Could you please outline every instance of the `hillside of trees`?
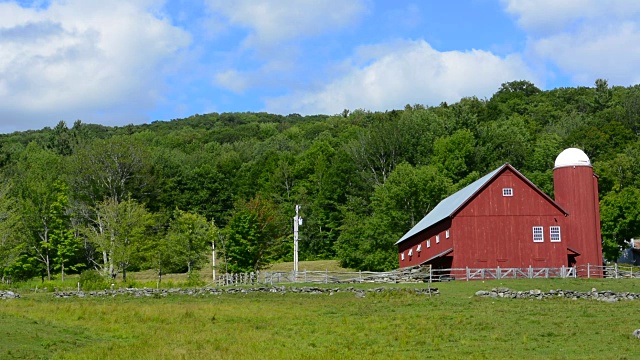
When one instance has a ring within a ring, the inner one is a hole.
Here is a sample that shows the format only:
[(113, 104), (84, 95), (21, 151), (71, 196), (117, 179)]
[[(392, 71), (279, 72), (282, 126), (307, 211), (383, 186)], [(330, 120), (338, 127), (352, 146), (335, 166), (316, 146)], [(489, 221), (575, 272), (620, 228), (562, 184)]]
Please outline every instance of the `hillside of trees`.
[(397, 267), (396, 241), (445, 197), (507, 161), (553, 197), (552, 171), (555, 158), (566, 147), (577, 147), (587, 152), (600, 179), (602, 230), (606, 258), (615, 259), (624, 242), (640, 233), (640, 87), (610, 87), (606, 80), (596, 80), (594, 87), (560, 88), (543, 92), (527, 81), (504, 83), (490, 99), (463, 98), (458, 103), (435, 106), (407, 105), (404, 109), (382, 112), (347, 110), (332, 116), (275, 115), (264, 113), (213, 113), (148, 124), (111, 127), (76, 122), (70, 127), (63, 120), (54, 128), (0, 135), (0, 276), (16, 280), (37, 277), (48, 278), (95, 268), (107, 275), (126, 277), (127, 272), (154, 268), (159, 273), (190, 272), (206, 263), (213, 239), (220, 253), (219, 262), (222, 271), (252, 271), (272, 262), (293, 260), (292, 221), (295, 203), (301, 205), (300, 260), (339, 259), (344, 267), (366, 270), (386, 270)]

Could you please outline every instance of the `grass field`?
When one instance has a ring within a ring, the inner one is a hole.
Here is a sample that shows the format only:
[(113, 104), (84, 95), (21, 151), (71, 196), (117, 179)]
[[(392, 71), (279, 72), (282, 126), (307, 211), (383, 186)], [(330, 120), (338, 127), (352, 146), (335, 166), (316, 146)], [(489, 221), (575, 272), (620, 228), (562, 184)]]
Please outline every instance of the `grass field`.
[(503, 286), (518, 290), (542, 289), (561, 289), (587, 291), (594, 287), (601, 290), (640, 292), (640, 280), (549, 280), (539, 279), (484, 282), (454, 282), (438, 284), (442, 295), (432, 297), (402, 293), (369, 293), (362, 299), (351, 293), (338, 293), (334, 295), (286, 294), (244, 294), (195, 297), (137, 298), (128, 297), (69, 299), (56, 299), (47, 293), (26, 293), (19, 299), (0, 301), (0, 359), (7, 359), (269, 359), (369, 359), (445, 358), (458, 359), (640, 359), (640, 341), (629, 335), (640, 326), (637, 301), (610, 303), (586, 300), (534, 300), (478, 298), (473, 295), (477, 290)]
[[(302, 271), (306, 270), (311, 271), (322, 271), (329, 270), (327, 271), (346, 272), (352, 272), (355, 270), (340, 267), (338, 260), (317, 260), (315, 261), (300, 261), (298, 265), (299, 270)], [(289, 272), (293, 270), (293, 262), (285, 262), (281, 263), (275, 263), (270, 265), (265, 271), (278, 271)]]

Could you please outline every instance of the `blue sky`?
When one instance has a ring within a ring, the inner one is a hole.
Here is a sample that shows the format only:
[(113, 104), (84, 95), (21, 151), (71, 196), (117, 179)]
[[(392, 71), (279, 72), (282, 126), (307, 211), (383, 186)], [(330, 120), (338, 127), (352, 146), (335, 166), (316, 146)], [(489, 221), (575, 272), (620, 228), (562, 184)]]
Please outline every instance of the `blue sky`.
[(568, 86), (591, 86), (598, 77), (608, 79), (611, 85), (630, 86), (640, 82), (640, 2), (629, 0), (469, 0), (443, 1), (359, 0), (131, 0), (127, 1), (59, 0), (0, 0), (0, 133), (54, 126), (62, 119), (70, 125), (76, 120), (107, 125), (122, 125), (186, 117), (197, 113), (261, 111), (283, 114), (337, 114), (344, 109), (391, 110), (410, 104), (436, 105), (469, 96), (489, 98), (503, 82), (525, 79), (544, 89)]

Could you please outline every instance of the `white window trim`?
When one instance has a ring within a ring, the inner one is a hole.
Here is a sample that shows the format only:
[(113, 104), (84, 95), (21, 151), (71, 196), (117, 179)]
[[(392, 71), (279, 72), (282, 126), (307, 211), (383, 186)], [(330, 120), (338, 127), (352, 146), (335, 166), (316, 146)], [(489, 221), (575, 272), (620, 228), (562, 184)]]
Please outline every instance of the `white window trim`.
[[(542, 226), (534, 226), (532, 227), (533, 235), (533, 242), (540, 243), (544, 242), (544, 231)], [(539, 239), (537, 239), (537, 235), (539, 235)], [(536, 231), (536, 230), (538, 230), (537, 234)]]
[(440, 242), (440, 238), (439, 233), (437, 236), (436, 234), (435, 240), (436, 238), (436, 243), (439, 243)]
[(450, 238), (450, 230), (447, 229), (445, 233), (445, 238), (448, 238), (446, 239)]
[(513, 195), (513, 188), (503, 188), (502, 191), (503, 196), (506, 197), (512, 197)]
[(416, 251), (419, 252), (421, 252), (422, 248), (422, 245), (420, 244), (418, 244)]
[(403, 251), (401, 254), (401, 261), (404, 261), (405, 259), (405, 255)]
[(408, 256), (411, 257), (412, 257), (413, 253), (413, 249), (410, 249), (408, 252)]
[(431, 244), (430, 240), (429, 238), (426, 242), (427, 248), (430, 248)]
[[(561, 231), (560, 226), (550, 226), (550, 242), (561, 242)], [(556, 229), (557, 229), (557, 239), (554, 239), (554, 234), (553, 230)]]

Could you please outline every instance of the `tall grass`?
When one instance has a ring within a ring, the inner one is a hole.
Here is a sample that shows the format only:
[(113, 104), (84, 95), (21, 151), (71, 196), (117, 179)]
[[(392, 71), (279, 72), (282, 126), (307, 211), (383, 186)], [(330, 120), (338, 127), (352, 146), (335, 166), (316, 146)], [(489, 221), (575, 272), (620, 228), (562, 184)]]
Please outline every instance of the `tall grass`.
[[(552, 299), (548, 300), (492, 299), (473, 297), (476, 290), (504, 286), (519, 290), (539, 289), (604, 290), (640, 292), (640, 280), (533, 279), (477, 282), (455, 282), (438, 284), (442, 295), (432, 297), (415, 295), (405, 292), (369, 293), (362, 299), (350, 293), (337, 293), (333, 295), (284, 294), (245, 294), (198, 297), (174, 296), (163, 298), (139, 298), (125, 297), (85, 299), (53, 299), (50, 294), (25, 294), (23, 298), (3, 302), (0, 308), (0, 320), (11, 319), (11, 330), (27, 334), (37, 333), (44, 326), (56, 330), (42, 333), (39, 339), (27, 338), (21, 343), (42, 355), (67, 359), (300, 359), (349, 359), (462, 358), (513, 359), (517, 358), (544, 359), (636, 359), (640, 353), (640, 341), (630, 336), (633, 330), (640, 327), (633, 310), (639, 305), (634, 302), (609, 303), (587, 300)], [(0, 337), (0, 359), (16, 353), (17, 343)], [(57, 343), (75, 346), (50, 346)]]

